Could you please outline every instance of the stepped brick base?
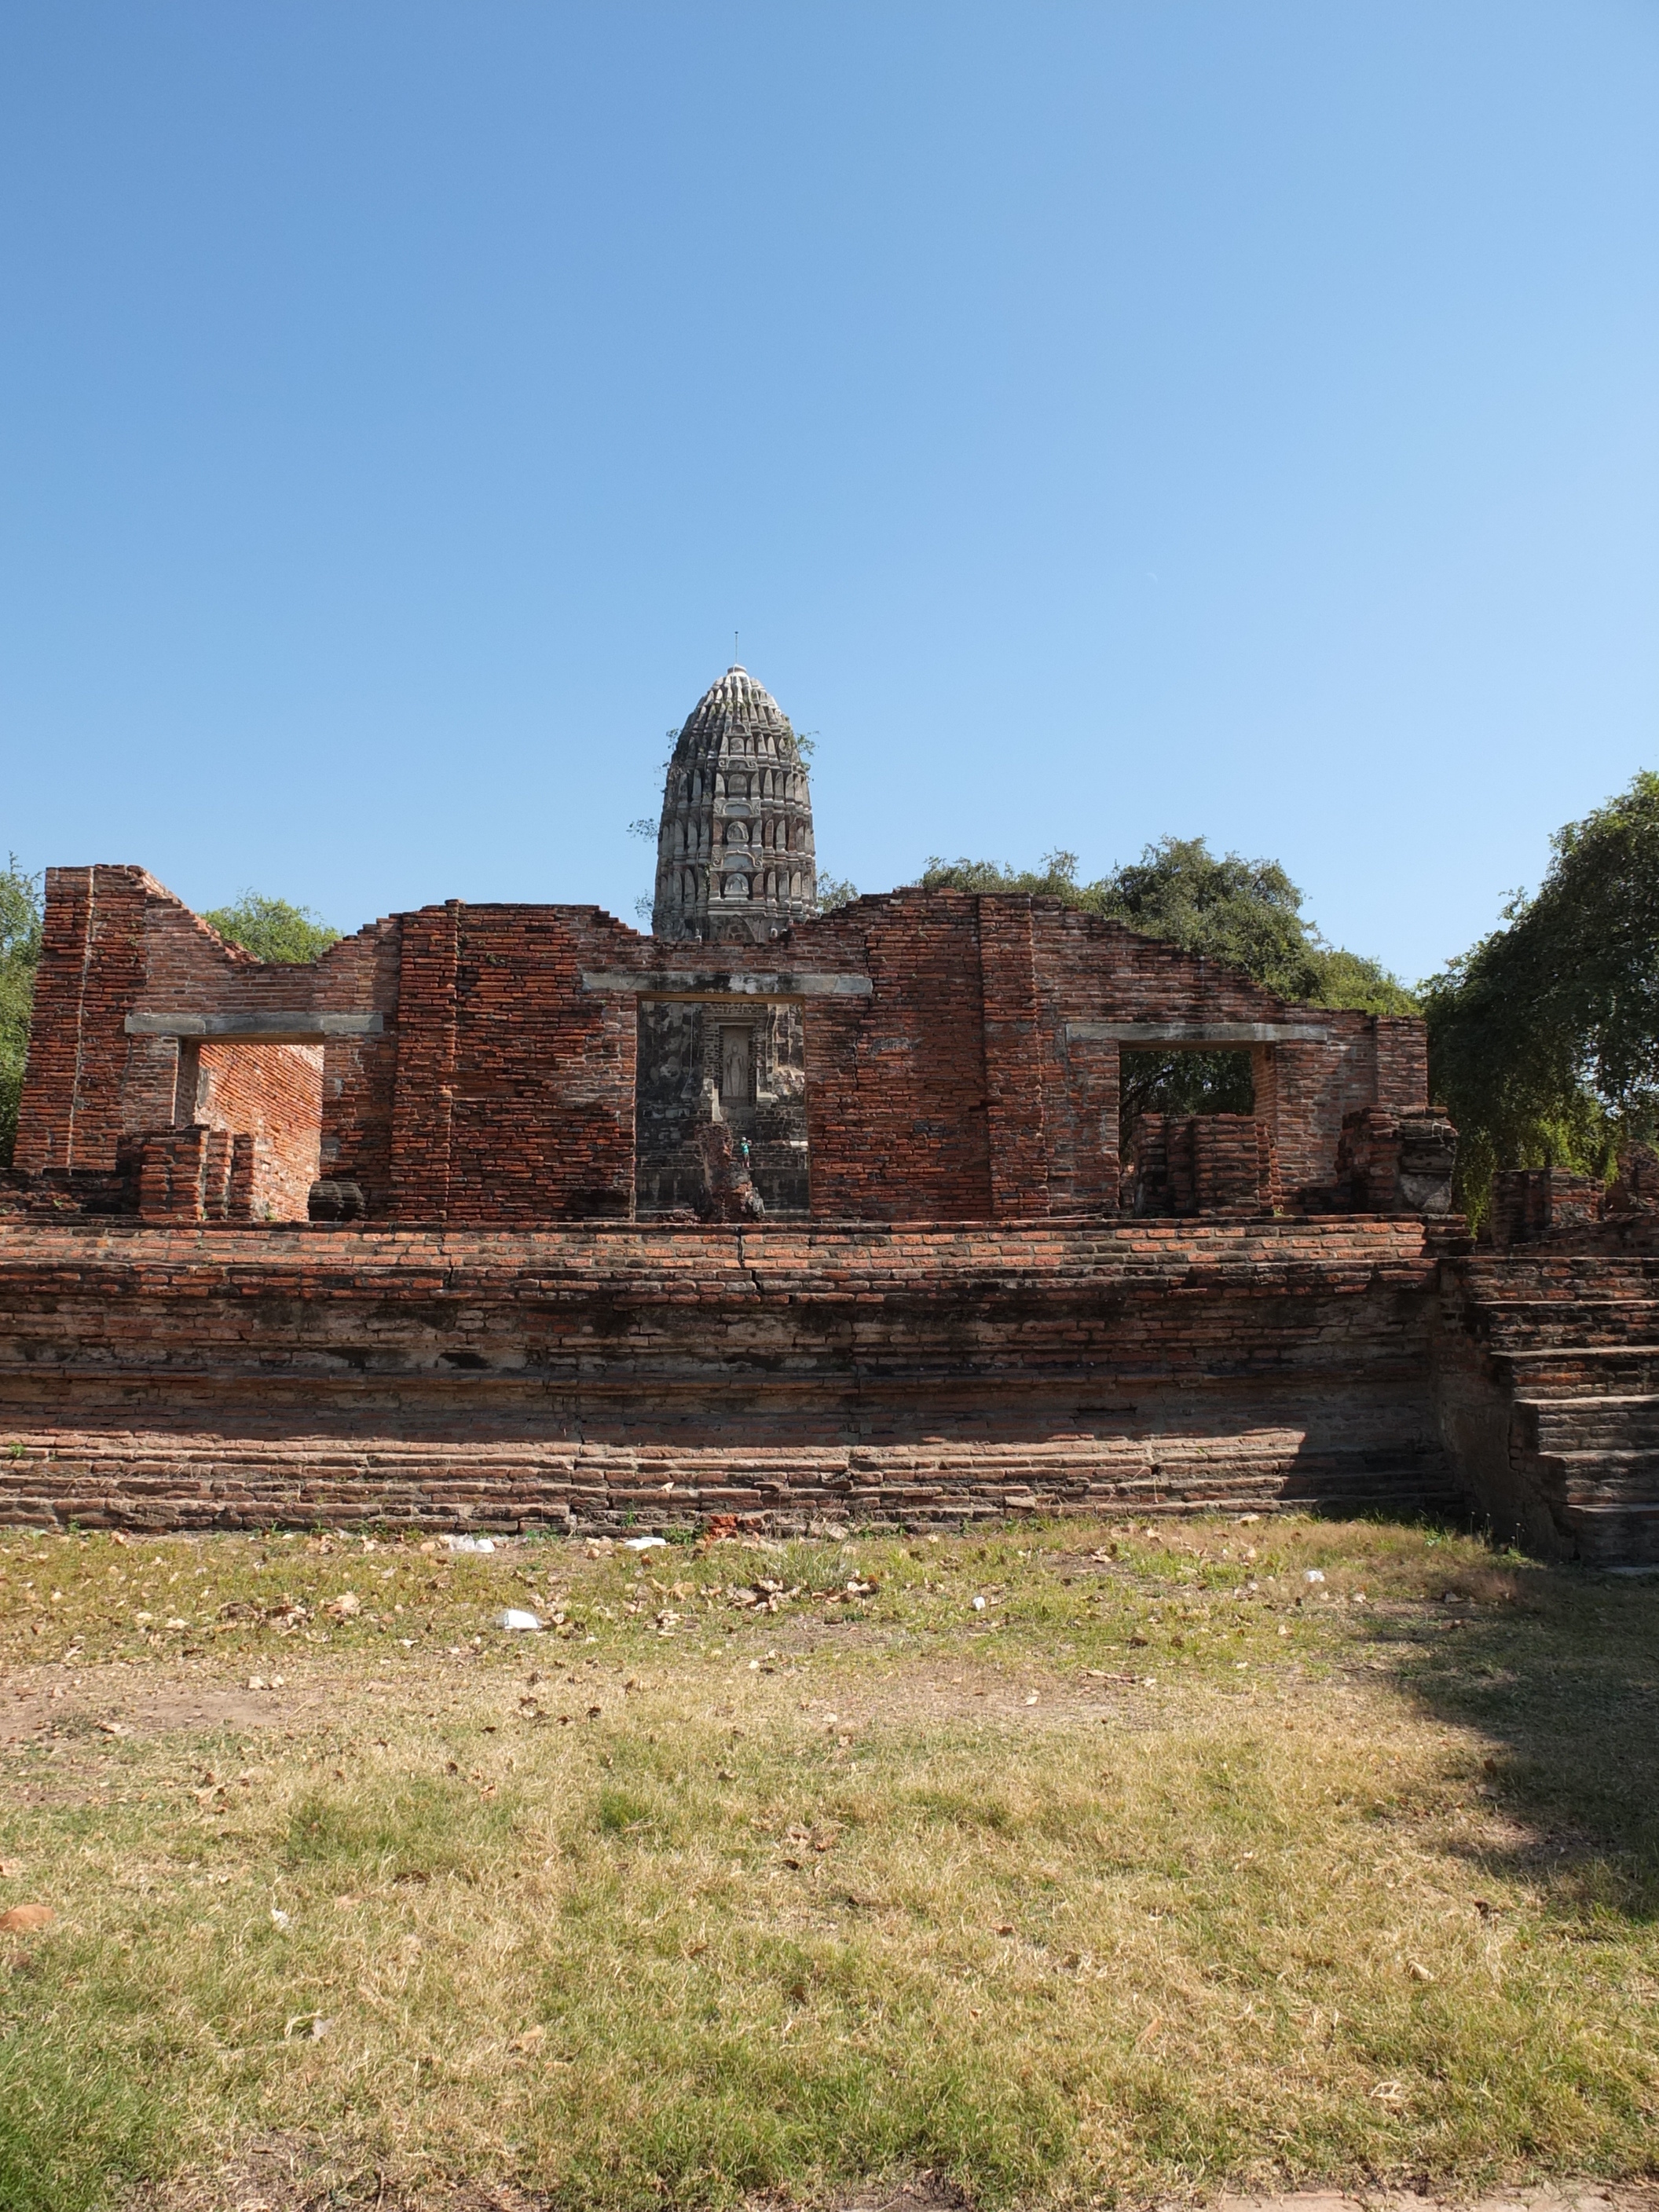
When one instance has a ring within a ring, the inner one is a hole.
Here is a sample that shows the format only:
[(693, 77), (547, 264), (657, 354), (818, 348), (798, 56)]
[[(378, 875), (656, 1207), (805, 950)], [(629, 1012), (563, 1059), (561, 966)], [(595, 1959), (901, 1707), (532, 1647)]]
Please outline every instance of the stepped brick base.
[(160, 1528), (385, 1522), (438, 1527), (691, 1525), (714, 1512), (785, 1530), (846, 1522), (919, 1526), (1018, 1512), (1147, 1512), (1291, 1503), (1346, 1510), (1458, 1510), (1461, 1494), (1437, 1434), (1431, 1354), (1441, 1318), (1435, 1228), (1420, 1218), (688, 1229), (607, 1223), (529, 1234), (80, 1223), (0, 1227), (0, 1518), (43, 1524)]
[(1439, 1392), (1443, 1433), (1471, 1493), (1499, 1533), (1544, 1553), (1603, 1565), (1659, 1565), (1659, 1251), (1548, 1249), (1504, 1256), (1479, 1255), (1448, 1261), (1443, 1273), (1447, 1325), (1441, 1336)]

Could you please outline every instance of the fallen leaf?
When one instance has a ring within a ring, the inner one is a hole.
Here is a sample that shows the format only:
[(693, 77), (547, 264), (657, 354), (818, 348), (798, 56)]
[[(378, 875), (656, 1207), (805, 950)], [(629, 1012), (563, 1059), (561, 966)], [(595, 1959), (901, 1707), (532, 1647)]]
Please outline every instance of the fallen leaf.
[(520, 2052), (528, 2052), (537, 2048), (545, 2040), (546, 2027), (538, 2024), (529, 2028), (510, 2041), (509, 2049)]
[(1431, 1984), (1436, 1978), (1431, 1971), (1419, 1961), (1413, 1960), (1409, 1962), (1409, 1971), (1413, 1978), (1421, 1983)]
[(58, 1917), (55, 1909), (42, 1904), (27, 1904), (10, 1909), (0, 1916), (0, 1932), (13, 1933), (31, 1932), (49, 1926)]
[(0, 1878), (11, 1879), (20, 1875), (23, 1869), (23, 1863), (21, 1860), (7, 1859), (0, 1859)]

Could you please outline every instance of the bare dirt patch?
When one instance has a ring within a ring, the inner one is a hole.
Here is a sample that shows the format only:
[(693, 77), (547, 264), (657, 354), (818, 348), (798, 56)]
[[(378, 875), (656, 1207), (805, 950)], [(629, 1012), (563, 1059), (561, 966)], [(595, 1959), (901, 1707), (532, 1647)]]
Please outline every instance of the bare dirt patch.
[(15, 1671), (0, 1677), (0, 1747), (56, 1730), (153, 1736), (180, 1731), (205, 1732), (222, 1728), (245, 1731), (313, 1724), (326, 1714), (335, 1696), (347, 1686), (344, 1676), (304, 1669), (304, 1678), (255, 1692), (242, 1680), (206, 1672), (185, 1680), (160, 1679), (118, 1668), (77, 1669), (46, 1668), (33, 1677)]

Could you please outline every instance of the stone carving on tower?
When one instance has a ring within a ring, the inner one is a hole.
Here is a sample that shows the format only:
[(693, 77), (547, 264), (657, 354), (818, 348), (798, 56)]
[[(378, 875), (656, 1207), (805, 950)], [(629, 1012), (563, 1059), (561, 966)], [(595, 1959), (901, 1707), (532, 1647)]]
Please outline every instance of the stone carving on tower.
[(708, 690), (685, 720), (667, 769), (659, 838), (652, 933), (662, 939), (764, 944), (790, 925), (818, 913), (808, 772), (791, 724), (771, 696), (739, 665), (733, 665)]

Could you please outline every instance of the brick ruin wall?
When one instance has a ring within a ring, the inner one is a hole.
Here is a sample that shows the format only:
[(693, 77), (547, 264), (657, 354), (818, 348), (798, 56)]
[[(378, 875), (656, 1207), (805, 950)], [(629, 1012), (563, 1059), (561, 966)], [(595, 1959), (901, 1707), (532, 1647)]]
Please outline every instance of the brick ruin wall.
[[(15, 1160), (21, 1182), (70, 1192), (116, 1178), (143, 1136), (185, 1126), (189, 1040), (141, 1031), (182, 1016), (219, 1026), (300, 1019), (321, 1038), (322, 1076), (315, 1139), (321, 1173), (359, 1184), (371, 1219), (483, 1228), (536, 1228), (557, 1220), (628, 1219), (636, 1202), (641, 1037), (672, 972), (735, 955), (644, 938), (593, 908), (443, 905), (375, 922), (307, 968), (262, 964), (235, 951), (138, 869), (102, 867), (49, 872), (46, 938)], [(1117, 1213), (1123, 1176), (1117, 1121), (1121, 1040), (1097, 1034), (1107, 1024), (1320, 1031), (1249, 1044), (1256, 1106), (1281, 1203), (1290, 1212), (1342, 1206), (1336, 1163), (1344, 1119), (1359, 1110), (1404, 1113), (1426, 1106), (1426, 1048), (1420, 1022), (1288, 1006), (1240, 973), (1050, 901), (908, 890), (857, 902), (739, 957), (787, 973), (781, 995), (798, 1008), (805, 1086), (785, 1137), (805, 1118), (808, 1209), (815, 1219), (976, 1221)], [(289, 1206), (312, 1138), (279, 1100), (260, 1106), (250, 1042), (237, 1040), (242, 1134), (282, 1122)], [(741, 976), (703, 1007), (706, 1020), (761, 1012)]]
[(60, 1524), (210, 1527), (381, 1522), (475, 1527), (672, 1525), (726, 1511), (781, 1529), (849, 1522), (923, 1526), (1013, 1512), (1173, 1511), (1202, 1504), (1431, 1509), (1456, 1503), (1430, 1397), (1437, 1231), (1421, 1221), (1328, 1221), (1021, 1228), (671, 1229), (619, 1224), (527, 1234), (30, 1224), (0, 1229), (0, 1517)]
[[(1437, 1229), (1419, 1213), (1359, 1214), (1338, 1170), (1345, 1122), (1412, 1112), (1426, 1103), (1421, 1024), (1288, 1006), (1243, 975), (1051, 902), (913, 890), (864, 901), (741, 951), (652, 940), (592, 908), (441, 905), (376, 921), (305, 968), (262, 964), (234, 949), (137, 868), (52, 871), (36, 1018), (0, 1257), (0, 1516), (163, 1526), (370, 1520), (607, 1527), (732, 1510), (786, 1528), (837, 1519), (920, 1523), (1010, 1510), (1170, 1510), (1202, 1503), (1444, 1505), (1456, 1498), (1429, 1399)], [(772, 1139), (806, 1151), (806, 1222), (748, 1230), (636, 1224), (655, 1039), (745, 1020), (788, 1036), (793, 1089)], [(1167, 1127), (1176, 1199), (1210, 1218), (1138, 1222), (1121, 1211), (1119, 1057), (1150, 1024), (1245, 1041), (1257, 1105), (1237, 1127)], [(362, 1191), (367, 1221), (304, 1226), (307, 1174)]]

